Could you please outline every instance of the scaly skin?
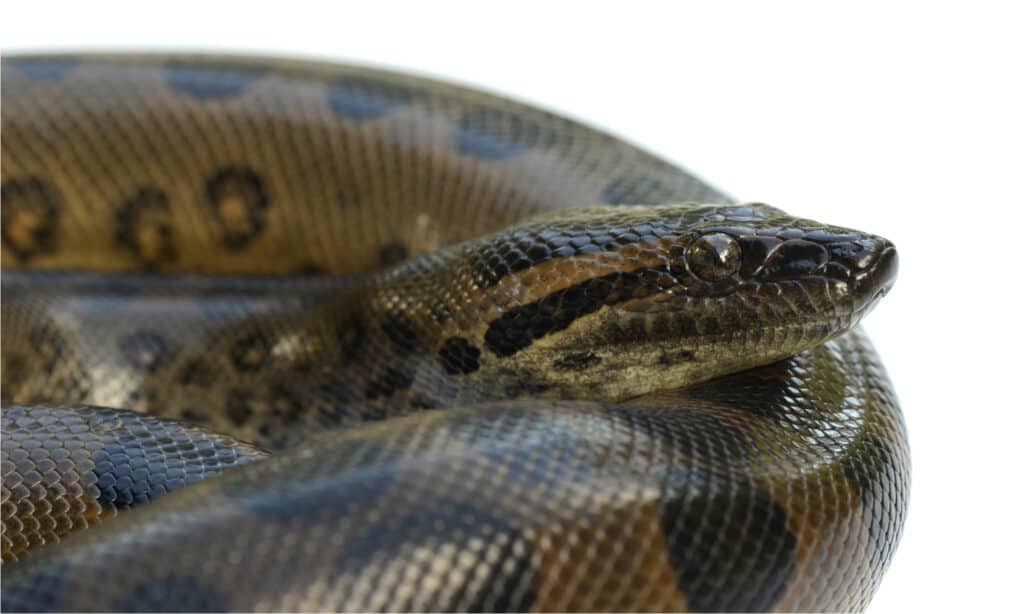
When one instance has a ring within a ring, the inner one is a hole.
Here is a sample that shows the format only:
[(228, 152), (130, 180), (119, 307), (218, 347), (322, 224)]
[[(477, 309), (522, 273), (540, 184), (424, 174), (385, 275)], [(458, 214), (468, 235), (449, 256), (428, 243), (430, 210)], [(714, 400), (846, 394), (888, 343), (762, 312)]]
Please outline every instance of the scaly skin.
[[(159, 56), (7, 58), (3, 73), (3, 387), (4, 409), (4, 536), (5, 609), (457, 610), (740, 609), (860, 609), (867, 604), (900, 537), (910, 473), (905, 433), (890, 383), (857, 323), (892, 286), (898, 266), (894, 247), (881, 237), (790, 216), (766, 204), (730, 205), (728, 199), (680, 170), (594, 130), (510, 101), (436, 82), (354, 67), (254, 59)], [(197, 448), (229, 451), (223, 464), (189, 451)], [(280, 451), (270, 456), (243, 441)], [(81, 404), (121, 408), (75, 410)]]

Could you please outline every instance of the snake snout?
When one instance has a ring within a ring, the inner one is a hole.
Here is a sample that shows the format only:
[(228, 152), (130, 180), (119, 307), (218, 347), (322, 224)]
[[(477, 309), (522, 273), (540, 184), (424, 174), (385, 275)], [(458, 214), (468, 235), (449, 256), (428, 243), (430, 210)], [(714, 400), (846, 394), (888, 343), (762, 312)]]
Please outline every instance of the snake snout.
[(865, 254), (855, 262), (851, 268), (852, 290), (855, 311), (866, 313), (880, 298), (887, 294), (894, 284), (898, 273), (898, 255), (895, 246), (889, 241), (878, 236), (869, 240), (862, 241), (868, 248)]

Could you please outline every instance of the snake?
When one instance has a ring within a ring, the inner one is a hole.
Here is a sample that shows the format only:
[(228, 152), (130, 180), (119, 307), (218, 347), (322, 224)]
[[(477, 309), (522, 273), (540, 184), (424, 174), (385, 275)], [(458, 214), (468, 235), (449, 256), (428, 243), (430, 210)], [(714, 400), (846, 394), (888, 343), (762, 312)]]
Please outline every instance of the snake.
[(736, 201), (674, 164), (580, 122), (490, 93), (414, 75), (322, 61), (237, 55), (115, 53), (7, 55), (2, 70), (3, 608), (8, 611), (847, 611), (867, 608), (897, 548), (906, 513), (910, 473), (906, 428), (891, 381), (859, 322), (894, 285), (899, 261), (893, 244), (880, 236), (795, 216), (768, 204)]

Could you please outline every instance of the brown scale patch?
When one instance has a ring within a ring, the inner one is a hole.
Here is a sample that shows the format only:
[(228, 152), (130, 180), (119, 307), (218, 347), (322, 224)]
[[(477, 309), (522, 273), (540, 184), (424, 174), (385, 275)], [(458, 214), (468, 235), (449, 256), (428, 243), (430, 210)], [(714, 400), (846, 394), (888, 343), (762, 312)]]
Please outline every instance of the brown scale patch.
[(543, 537), (538, 577), (539, 589), (533, 611), (676, 611), (686, 609), (686, 597), (677, 587), (656, 503), (651, 502), (637, 502), (594, 514), (586, 521), (560, 532), (548, 534)]
[[(788, 481), (776, 487), (781, 494), (775, 501), (786, 511), (789, 529), (796, 538), (795, 565), (785, 596), (776, 606), (782, 610), (826, 608), (831, 599), (831, 594), (849, 594), (857, 592), (852, 585), (863, 575), (863, 570), (869, 566), (871, 545), (866, 527), (861, 527), (863, 517), (856, 494), (849, 483), (840, 476), (834, 467), (828, 467), (799, 481)], [(805, 598), (817, 596), (821, 603), (802, 602), (794, 604), (792, 597), (801, 595)], [(836, 564), (834, 552), (840, 548), (844, 553), (841, 566)]]
[[(103, 445), (98, 438), (71, 436), (59, 446), (53, 446), (52, 433), (23, 408), (10, 408), (4, 417), (3, 492), (1, 509), (3, 518), (2, 559), (4, 563), (13, 562), (30, 549), (59, 541), (61, 537), (116, 514), (116, 510), (100, 505), (92, 454)], [(73, 415), (65, 419), (71, 433), (84, 423), (81, 419)]]

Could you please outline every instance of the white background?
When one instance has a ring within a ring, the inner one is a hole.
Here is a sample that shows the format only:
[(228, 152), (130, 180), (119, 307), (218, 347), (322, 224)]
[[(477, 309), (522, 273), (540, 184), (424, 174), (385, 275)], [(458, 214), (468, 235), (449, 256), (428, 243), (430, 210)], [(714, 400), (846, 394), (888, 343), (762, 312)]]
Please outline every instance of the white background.
[(1011, 3), (705, 3), (601, 2), (400, 3), (208, 2), (13, 2), (3, 5), (1, 44), (4, 50), (159, 48), (244, 51), (361, 61), (456, 80), (539, 104), (621, 135), (689, 168), (738, 198), (764, 201), (802, 215), (883, 234), (896, 242), (901, 254), (900, 282), (866, 322), (900, 393), (910, 433), (913, 463), (911, 506), (903, 542), (871, 609), (877, 612), (1019, 608), (1023, 547), (1020, 496), (1023, 435), (1021, 306), (1024, 148), (1024, 20)]

